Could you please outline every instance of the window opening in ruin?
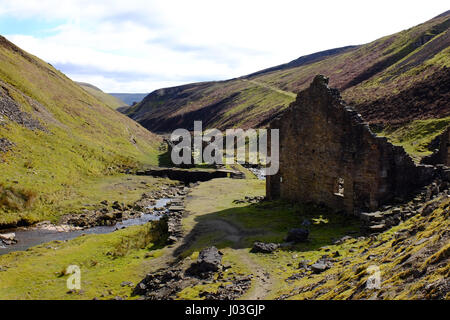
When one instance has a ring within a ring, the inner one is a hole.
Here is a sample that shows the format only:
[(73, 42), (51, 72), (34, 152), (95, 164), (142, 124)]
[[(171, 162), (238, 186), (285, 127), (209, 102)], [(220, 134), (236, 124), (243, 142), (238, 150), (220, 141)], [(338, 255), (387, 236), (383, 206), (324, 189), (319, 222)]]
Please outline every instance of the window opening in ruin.
[(344, 197), (344, 182), (345, 182), (344, 178), (340, 177), (336, 180), (336, 182), (335, 193), (333, 193), (337, 196)]

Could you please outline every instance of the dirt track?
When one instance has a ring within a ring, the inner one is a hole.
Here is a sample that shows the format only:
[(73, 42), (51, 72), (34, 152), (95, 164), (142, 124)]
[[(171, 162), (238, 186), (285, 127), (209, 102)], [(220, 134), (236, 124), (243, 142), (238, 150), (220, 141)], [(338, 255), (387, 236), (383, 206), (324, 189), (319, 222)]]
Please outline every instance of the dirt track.
[[(244, 299), (257, 300), (264, 299), (271, 290), (273, 283), (269, 273), (259, 264), (254, 261), (244, 243), (244, 239), (249, 236), (263, 233), (263, 230), (247, 230), (236, 224), (227, 220), (209, 216), (211, 212), (207, 210), (197, 211), (189, 212), (184, 219), (184, 237), (175, 244), (164, 249), (164, 254), (148, 263), (149, 267), (153, 270), (168, 268), (175, 265), (183, 265), (187, 267), (188, 263), (183, 263), (183, 254), (201, 238), (213, 234), (219, 234), (224, 235), (222, 239), (233, 243), (231, 246), (240, 259), (240, 263), (244, 264), (253, 274), (252, 288), (241, 297)], [(212, 195), (199, 196), (196, 192), (197, 187), (192, 190), (194, 194), (187, 197), (185, 202), (186, 208), (192, 208), (197, 206), (199, 202), (204, 203), (216, 202)], [(209, 206), (203, 206), (201, 207), (212, 208)]]

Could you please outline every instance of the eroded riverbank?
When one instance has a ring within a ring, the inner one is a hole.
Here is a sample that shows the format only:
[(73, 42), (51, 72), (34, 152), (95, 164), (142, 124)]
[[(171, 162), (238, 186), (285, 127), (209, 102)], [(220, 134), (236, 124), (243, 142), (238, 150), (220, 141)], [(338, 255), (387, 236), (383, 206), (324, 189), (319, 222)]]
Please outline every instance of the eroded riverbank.
[(60, 220), (61, 223), (56, 225), (46, 221), (34, 225), (29, 227), (21, 227), (2, 230), (1, 234), (14, 234), (14, 241), (9, 244), (0, 241), (0, 256), (12, 252), (25, 250), (31, 247), (53, 241), (66, 241), (80, 236), (92, 234), (106, 234), (114, 231), (132, 226), (142, 225), (151, 221), (159, 220), (163, 216), (170, 216), (171, 211), (176, 216), (183, 199), (189, 191), (189, 187), (181, 184), (175, 186), (164, 186), (159, 190), (143, 193), (140, 199), (132, 205), (125, 206), (116, 201), (109, 207), (107, 201), (102, 201), (102, 208), (90, 211), (86, 210), (79, 213), (74, 213), (63, 216)]

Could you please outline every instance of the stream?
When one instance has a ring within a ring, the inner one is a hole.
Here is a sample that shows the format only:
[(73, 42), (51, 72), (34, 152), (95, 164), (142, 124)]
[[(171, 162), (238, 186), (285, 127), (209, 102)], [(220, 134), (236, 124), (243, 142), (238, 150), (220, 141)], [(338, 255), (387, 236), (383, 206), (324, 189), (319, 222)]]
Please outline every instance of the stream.
[(259, 180), (264, 180), (266, 179), (265, 172), (265, 168), (256, 168), (248, 167), (247, 169), (253, 173)]
[[(72, 239), (82, 235), (93, 234), (105, 234), (113, 232), (119, 229), (137, 225), (142, 225), (150, 221), (160, 220), (161, 214), (141, 214), (139, 217), (127, 219), (110, 226), (98, 226), (90, 228), (70, 231), (57, 231), (34, 227), (10, 229), (11, 230), (2, 230), (2, 233), (15, 232), (17, 243), (9, 245), (4, 245), (0, 244), (0, 256), (11, 252), (19, 251), (23, 251), (31, 247), (56, 240), (62, 241)], [(149, 206), (146, 208), (165, 208), (170, 203), (171, 199), (169, 198), (163, 198), (156, 200), (155, 205)]]

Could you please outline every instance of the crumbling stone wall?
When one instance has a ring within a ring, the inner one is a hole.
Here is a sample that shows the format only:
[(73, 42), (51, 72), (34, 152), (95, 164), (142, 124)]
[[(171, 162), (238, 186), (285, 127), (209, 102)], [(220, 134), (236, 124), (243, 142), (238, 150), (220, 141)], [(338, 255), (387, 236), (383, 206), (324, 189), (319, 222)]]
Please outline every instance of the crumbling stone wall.
[(450, 168), (450, 127), (448, 127), (443, 133), (436, 138), (436, 144), (438, 145), (438, 149), (431, 155), (423, 159), (421, 163), (434, 165), (438, 164), (442, 164)]
[(299, 93), (295, 102), (278, 118), (271, 122), (270, 128), (280, 130), (280, 171), (275, 175), (266, 178), (267, 196), (270, 200), (279, 198), (299, 202), (311, 202), (324, 204), (333, 209), (355, 214), (364, 210), (374, 210), (380, 206), (396, 198), (405, 198), (418, 188), (432, 181), (435, 169), (431, 166), (417, 166), (401, 147), (392, 145), (384, 138), (375, 136), (358, 113), (349, 107), (345, 106), (338, 91), (328, 87), (328, 79), (323, 76), (316, 76), (309, 88)]

